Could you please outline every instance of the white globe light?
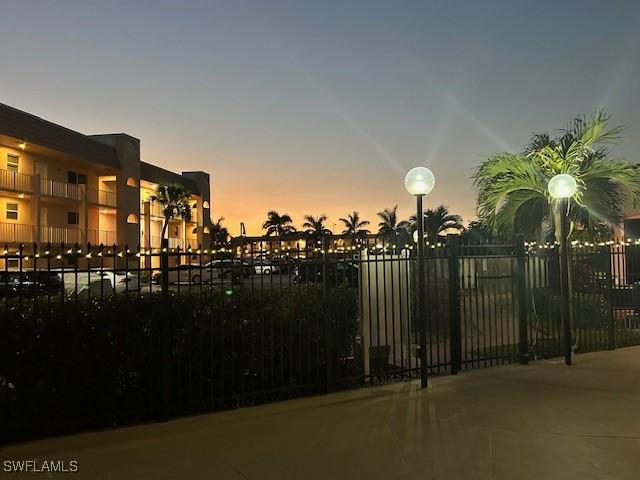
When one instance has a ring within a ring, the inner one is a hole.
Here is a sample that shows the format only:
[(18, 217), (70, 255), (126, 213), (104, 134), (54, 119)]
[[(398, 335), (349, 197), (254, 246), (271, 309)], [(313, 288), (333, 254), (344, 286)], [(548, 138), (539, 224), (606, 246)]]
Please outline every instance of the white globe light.
[(417, 230), (413, 232), (413, 239), (414, 243), (417, 243), (418, 241), (418, 234)]
[(413, 195), (425, 195), (429, 193), (433, 190), (435, 182), (435, 178), (432, 172), (427, 167), (415, 167), (408, 172), (405, 178), (405, 186), (408, 192)]
[(575, 179), (571, 175), (565, 174), (557, 174), (548, 182), (548, 190), (551, 196), (555, 199), (569, 198), (575, 194), (577, 189), (577, 184)]

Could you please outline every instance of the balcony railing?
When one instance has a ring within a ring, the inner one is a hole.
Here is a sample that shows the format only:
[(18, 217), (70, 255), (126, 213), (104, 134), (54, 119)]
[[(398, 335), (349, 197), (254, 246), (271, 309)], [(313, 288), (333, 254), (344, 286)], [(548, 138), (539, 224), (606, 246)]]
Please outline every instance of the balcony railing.
[[(157, 203), (150, 202), (150, 215), (156, 217), (164, 218), (163, 208), (161, 204)], [(141, 207), (141, 211), (144, 215), (144, 202), (142, 202)]]
[(34, 228), (32, 225), (12, 223), (6, 223), (0, 222), (0, 243), (32, 243), (35, 241), (34, 236)]
[(29, 193), (33, 192), (33, 176), (6, 170), (0, 170), (0, 189), (21, 192), (25, 192)]
[(169, 237), (168, 240), (168, 244), (169, 248), (184, 248), (184, 245), (182, 239), (180, 238)]
[[(169, 237), (168, 240), (168, 244), (169, 248), (184, 248), (184, 243), (181, 238)], [(150, 248), (155, 248), (153, 249), (161, 248), (161, 236), (150, 236)]]
[(63, 243), (67, 244), (80, 243), (81, 239), (80, 230), (76, 228), (58, 227), (48, 226), (41, 226), (41, 243), (49, 243), (56, 244)]
[[(150, 216), (155, 217), (164, 218), (163, 208), (161, 204), (157, 203), (150, 203)], [(194, 223), (198, 223), (197, 208), (191, 208), (191, 217), (190, 222)], [(144, 202), (141, 202), (141, 214), (144, 214)]]
[(116, 231), (94, 230), (89, 229), (87, 233), (87, 242), (93, 245), (114, 245), (117, 241)]
[(94, 204), (111, 207), (116, 207), (117, 205), (116, 193), (114, 192), (96, 189), (92, 188), (87, 188), (87, 201)]
[(161, 246), (161, 237), (159, 236), (151, 236), (150, 239), (150, 247), (153, 248), (160, 248)]
[(84, 190), (83, 186), (43, 178), (41, 181), (41, 193), (42, 195), (81, 201), (84, 194)]

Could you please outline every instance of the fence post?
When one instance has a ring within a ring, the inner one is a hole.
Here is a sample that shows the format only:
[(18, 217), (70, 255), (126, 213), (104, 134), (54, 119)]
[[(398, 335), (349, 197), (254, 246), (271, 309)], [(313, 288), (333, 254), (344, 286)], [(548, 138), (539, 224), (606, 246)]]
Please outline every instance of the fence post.
[(161, 416), (162, 420), (168, 420), (170, 415), (171, 387), (171, 348), (170, 335), (171, 331), (170, 327), (171, 315), (166, 313), (170, 311), (168, 303), (169, 301), (168, 289), (169, 283), (169, 268), (168, 239), (163, 238), (161, 241), (160, 266), (161, 270), (161, 301), (164, 306), (164, 310), (165, 314), (161, 317), (161, 346), (162, 364), (161, 369), (162, 393)]
[(459, 236), (454, 234), (447, 234), (447, 245), (449, 249), (449, 257), (448, 261), (449, 267), (449, 302), (450, 338), (451, 373), (456, 375), (461, 368), (462, 360), (461, 318), (460, 311), (460, 292), (459, 259), (458, 242)]
[(606, 282), (606, 286), (608, 309), (608, 319), (607, 317), (608, 325), (608, 349), (613, 351), (616, 347), (615, 332), (615, 321), (613, 312), (614, 308), (613, 301), (613, 289), (614, 281), (613, 268), (615, 257), (615, 253), (613, 245), (608, 245), (604, 253), (608, 264), (606, 271), (607, 273)]
[(529, 360), (528, 331), (527, 290), (526, 269), (525, 265), (526, 259), (526, 254), (523, 235), (516, 235), (515, 242), (516, 264), (516, 286), (517, 298), (518, 318), (519, 340), (519, 360), (520, 364), (528, 364)]
[(328, 253), (329, 245), (328, 237), (326, 235), (322, 237), (322, 257), (323, 261), (322, 268), (322, 287), (323, 309), (323, 318), (324, 326), (323, 331), (324, 335), (325, 373), (325, 392), (329, 393), (331, 389), (333, 377), (332, 372), (332, 352), (331, 331), (329, 323), (331, 318), (329, 314), (328, 290), (328, 283), (329, 267), (328, 263), (329, 259)]

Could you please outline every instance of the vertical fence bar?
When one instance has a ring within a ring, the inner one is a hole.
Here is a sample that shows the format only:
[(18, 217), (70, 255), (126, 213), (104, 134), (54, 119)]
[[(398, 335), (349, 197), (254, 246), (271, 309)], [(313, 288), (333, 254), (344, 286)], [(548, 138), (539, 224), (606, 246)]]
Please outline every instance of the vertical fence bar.
[(329, 244), (327, 235), (322, 237), (322, 283), (323, 317), (324, 327), (323, 329), (324, 337), (325, 375), (325, 392), (330, 393), (333, 379), (332, 376), (332, 343), (331, 339), (330, 318), (328, 306), (328, 287), (329, 281), (328, 277), (329, 273), (329, 267), (328, 263), (329, 259), (328, 254)]
[(529, 360), (528, 331), (527, 307), (526, 270), (525, 272), (526, 255), (523, 235), (517, 235), (515, 241), (516, 265), (516, 286), (518, 317), (519, 343), (519, 362), (522, 364), (527, 364)]
[(449, 330), (450, 351), (451, 363), (451, 373), (456, 375), (461, 368), (462, 345), (461, 332), (461, 317), (460, 306), (459, 257), (458, 240), (459, 236), (454, 234), (448, 234), (447, 239), (449, 254), (448, 263), (449, 269), (449, 319), (450, 323)]
[(614, 282), (612, 269), (614, 260), (613, 256), (614, 254), (613, 247), (609, 244), (602, 252), (606, 259), (607, 264), (606, 273), (606, 296), (608, 305), (607, 308), (607, 316), (608, 350), (614, 350), (616, 346), (615, 331), (614, 303), (613, 292), (613, 282)]
[(427, 359), (427, 311), (425, 276), (424, 243), (424, 228), (423, 195), (416, 195), (417, 205), (417, 211), (416, 213), (418, 237), (417, 248), (418, 246), (417, 273), (418, 278), (417, 287), (417, 300), (416, 298), (417, 313), (416, 317), (418, 322), (420, 335), (420, 358), (421, 366), (420, 370), (421, 378), (421, 387), (425, 389), (428, 385), (427, 368), (428, 370)]
[[(170, 388), (171, 366), (170, 327), (169, 325), (170, 315), (166, 315), (160, 319), (161, 323), (161, 341), (162, 345), (161, 349), (162, 361), (162, 385), (161, 418), (168, 421), (170, 414), (170, 399), (171, 393)], [(162, 300), (166, 307), (165, 312), (167, 312), (169, 305), (168, 306), (169, 296), (168, 292), (169, 284), (169, 268), (168, 245), (168, 239), (163, 238), (161, 244), (160, 264), (161, 270), (161, 284)]]

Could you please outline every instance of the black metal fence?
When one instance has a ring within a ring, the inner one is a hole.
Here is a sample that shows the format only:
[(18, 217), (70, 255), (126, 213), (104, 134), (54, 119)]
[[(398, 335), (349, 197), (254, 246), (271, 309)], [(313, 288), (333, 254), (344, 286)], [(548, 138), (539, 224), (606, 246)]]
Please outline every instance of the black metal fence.
[[(0, 258), (0, 433), (8, 440), (164, 418), (416, 377), (421, 370), (419, 328), (415, 315), (416, 289), (415, 249), (395, 238), (326, 238), (312, 240), (263, 238), (237, 240), (232, 248), (146, 250), (111, 247), (58, 246), (6, 248)], [(562, 334), (557, 247), (526, 245), (521, 239), (512, 245), (463, 244), (456, 235), (426, 247), (427, 369), (431, 375), (562, 355)], [(575, 350), (579, 352), (640, 344), (640, 286), (640, 246), (610, 243), (594, 246), (575, 246), (571, 253), (572, 312)]]

